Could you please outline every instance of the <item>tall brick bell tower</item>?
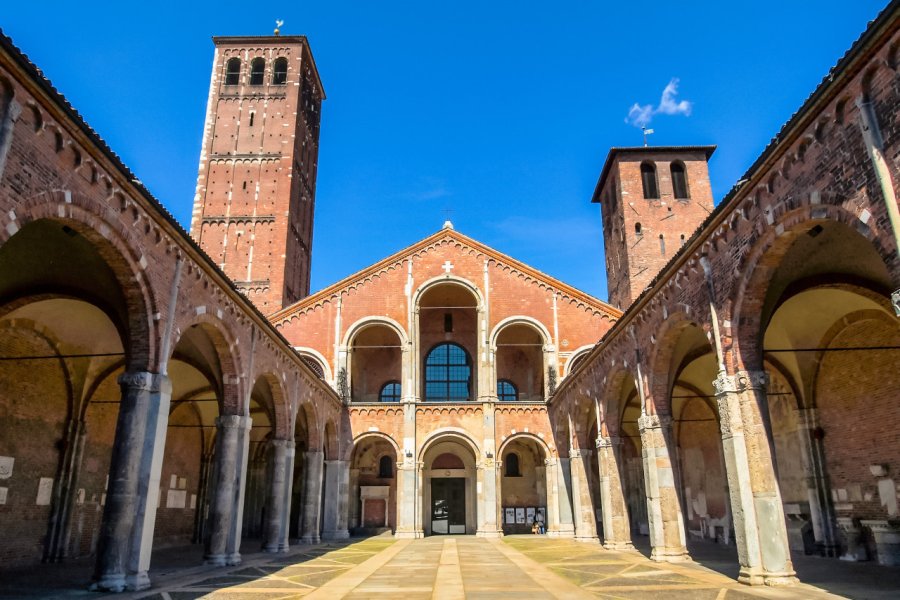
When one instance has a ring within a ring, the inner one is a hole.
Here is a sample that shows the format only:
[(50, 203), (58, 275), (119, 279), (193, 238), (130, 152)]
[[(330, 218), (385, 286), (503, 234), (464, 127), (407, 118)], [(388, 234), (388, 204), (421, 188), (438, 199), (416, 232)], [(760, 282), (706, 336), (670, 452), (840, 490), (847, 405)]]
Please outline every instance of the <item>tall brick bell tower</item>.
[(214, 37), (215, 53), (190, 234), (235, 283), (266, 315), (307, 296), (309, 291), (321, 103), (325, 96), (308, 41), (304, 36), (273, 36), (253, 37)]
[(714, 206), (708, 171), (708, 162), (716, 146), (682, 146), (652, 147), (611, 148), (606, 159), (592, 201), (601, 205), (609, 297), (610, 303), (624, 310), (635, 300), (712, 211)]

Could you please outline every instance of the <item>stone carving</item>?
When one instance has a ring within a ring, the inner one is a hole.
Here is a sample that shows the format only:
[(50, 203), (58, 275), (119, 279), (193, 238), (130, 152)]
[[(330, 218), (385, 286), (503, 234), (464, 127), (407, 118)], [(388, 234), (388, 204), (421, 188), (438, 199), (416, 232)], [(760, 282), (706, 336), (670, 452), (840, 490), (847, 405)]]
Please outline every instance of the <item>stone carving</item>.
[(123, 372), (118, 378), (118, 382), (123, 389), (133, 389), (141, 391), (151, 391), (155, 388), (153, 387), (154, 379), (154, 374), (147, 372)]
[(894, 309), (896, 315), (900, 318), (900, 290), (897, 290), (892, 293), (891, 298), (891, 302)]
[(740, 371), (731, 376), (727, 375), (721, 370), (713, 382), (716, 395), (720, 395), (730, 393), (740, 393), (752, 389), (764, 391), (768, 384), (768, 374), (764, 371)]

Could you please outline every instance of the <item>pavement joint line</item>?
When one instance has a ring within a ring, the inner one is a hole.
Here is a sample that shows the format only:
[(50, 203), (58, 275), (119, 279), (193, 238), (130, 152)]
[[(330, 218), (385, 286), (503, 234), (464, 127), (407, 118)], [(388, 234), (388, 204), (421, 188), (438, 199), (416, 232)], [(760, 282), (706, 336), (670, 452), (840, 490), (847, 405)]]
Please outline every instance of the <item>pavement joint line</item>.
[(451, 600), (465, 596), (465, 591), (462, 576), (456, 539), (451, 538), (443, 541), (441, 553), (432, 595), (432, 600)]
[(381, 550), (363, 562), (350, 568), (342, 574), (327, 582), (305, 597), (315, 599), (319, 598), (330, 600), (344, 597), (409, 545), (413, 541), (410, 539), (401, 539), (386, 548)]

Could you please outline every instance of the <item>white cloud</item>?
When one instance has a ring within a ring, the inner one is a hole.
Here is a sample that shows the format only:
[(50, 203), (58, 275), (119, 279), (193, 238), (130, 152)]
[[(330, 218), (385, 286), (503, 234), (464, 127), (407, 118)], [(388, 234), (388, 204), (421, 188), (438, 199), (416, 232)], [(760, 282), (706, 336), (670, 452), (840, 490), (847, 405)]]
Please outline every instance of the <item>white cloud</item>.
[(630, 108), (625, 122), (638, 127), (646, 127), (652, 120), (653, 116), (660, 114), (690, 116), (693, 104), (689, 100), (677, 100), (679, 78), (673, 78), (664, 88), (659, 104), (655, 107), (649, 104), (643, 105), (636, 103)]

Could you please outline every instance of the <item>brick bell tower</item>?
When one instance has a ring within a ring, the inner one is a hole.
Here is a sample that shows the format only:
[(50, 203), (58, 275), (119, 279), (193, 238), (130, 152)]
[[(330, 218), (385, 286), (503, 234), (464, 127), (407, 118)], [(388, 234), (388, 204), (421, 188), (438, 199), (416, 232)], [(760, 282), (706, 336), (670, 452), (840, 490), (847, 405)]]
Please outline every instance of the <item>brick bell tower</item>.
[(190, 234), (263, 313), (269, 314), (306, 296), (309, 292), (321, 104), (325, 96), (308, 41), (304, 36), (273, 36), (251, 37), (214, 37), (215, 52)]
[(716, 146), (671, 146), (667, 147), (646, 147), (612, 148), (607, 157), (592, 199), (601, 206), (609, 298), (610, 303), (624, 310), (635, 300), (712, 211), (714, 206), (708, 171), (708, 162)]

